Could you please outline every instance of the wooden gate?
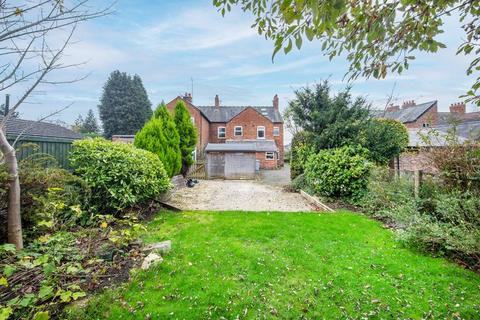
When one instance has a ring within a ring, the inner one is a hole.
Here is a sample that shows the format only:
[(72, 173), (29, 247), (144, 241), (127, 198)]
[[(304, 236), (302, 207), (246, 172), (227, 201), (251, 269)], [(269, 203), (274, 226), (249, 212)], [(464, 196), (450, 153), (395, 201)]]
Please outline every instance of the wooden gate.
[(203, 161), (198, 161), (193, 164), (189, 169), (187, 173), (187, 178), (198, 179), (206, 179), (206, 174), (205, 161), (201, 160)]

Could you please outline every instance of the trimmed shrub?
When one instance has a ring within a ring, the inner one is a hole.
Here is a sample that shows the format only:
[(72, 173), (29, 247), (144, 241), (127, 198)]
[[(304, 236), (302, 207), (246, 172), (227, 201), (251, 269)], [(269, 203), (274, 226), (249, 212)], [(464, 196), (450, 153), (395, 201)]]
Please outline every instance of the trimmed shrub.
[(148, 121), (145, 125), (135, 136), (134, 146), (155, 153), (161, 160), (168, 175), (171, 177), (179, 173), (182, 165), (180, 147), (180, 138), (175, 123), (169, 113), (164, 104), (161, 104), (156, 110), (152, 119)]
[(367, 160), (368, 150), (360, 147), (355, 148), (347, 146), (340, 148), (323, 150), (316, 154), (310, 155), (306, 163), (305, 170), (306, 179), (308, 184), (318, 195), (336, 198), (345, 197), (356, 197), (362, 194), (366, 189), (368, 182), (369, 173), (371, 166), (370, 162)]
[(174, 111), (174, 120), (178, 131), (180, 135), (180, 148), (182, 156), (182, 174), (184, 175), (187, 173), (189, 166), (193, 164), (193, 159), (192, 154), (195, 148), (197, 140), (197, 134), (196, 129), (193, 123), (192, 123), (190, 114), (184, 103), (180, 100), (176, 105)]
[(75, 141), (70, 155), (70, 163), (76, 174), (83, 178), (92, 191), (91, 204), (99, 210), (115, 213), (127, 208), (156, 198), (170, 188), (169, 178), (158, 156), (148, 151), (136, 148), (132, 145), (121, 143), (113, 143), (102, 138)]

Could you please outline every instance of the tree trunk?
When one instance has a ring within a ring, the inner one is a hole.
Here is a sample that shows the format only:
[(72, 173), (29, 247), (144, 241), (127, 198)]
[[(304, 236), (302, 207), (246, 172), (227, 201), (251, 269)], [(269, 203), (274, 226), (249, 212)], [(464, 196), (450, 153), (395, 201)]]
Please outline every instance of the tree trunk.
[(15, 245), (17, 249), (23, 249), (23, 244), (20, 209), (20, 185), (18, 173), (18, 165), (15, 150), (8, 142), (3, 130), (0, 130), (0, 151), (2, 152), (7, 167), (8, 177), (8, 190), (9, 188), (8, 199), (7, 224), (8, 236), (8, 242)]

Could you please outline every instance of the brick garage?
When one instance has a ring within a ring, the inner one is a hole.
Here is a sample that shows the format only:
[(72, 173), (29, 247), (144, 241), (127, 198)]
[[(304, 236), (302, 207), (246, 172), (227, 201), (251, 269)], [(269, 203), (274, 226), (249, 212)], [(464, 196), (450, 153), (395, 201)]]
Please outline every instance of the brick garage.
[(207, 176), (211, 178), (238, 179), (255, 179), (258, 169), (263, 168), (270, 169), (274, 169), (279, 166), (278, 159), (278, 150), (275, 144), (267, 141), (263, 142), (252, 142), (238, 141), (240, 142), (220, 143), (209, 143), (205, 148), (207, 168), (206, 166)]

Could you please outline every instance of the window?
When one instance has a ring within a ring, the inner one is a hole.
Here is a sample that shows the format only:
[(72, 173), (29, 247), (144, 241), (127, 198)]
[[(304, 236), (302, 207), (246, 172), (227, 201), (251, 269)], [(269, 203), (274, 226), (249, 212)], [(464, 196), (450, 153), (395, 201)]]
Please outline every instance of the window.
[(267, 160), (274, 160), (274, 152), (266, 152), (265, 155), (266, 155), (265, 158)]
[(423, 123), (423, 127), (426, 128), (430, 127), (430, 124), (428, 123)]
[(258, 126), (257, 129), (257, 139), (265, 139), (265, 127), (263, 126)]
[(192, 115), (191, 120), (191, 121), (194, 125), (195, 123), (195, 119)]
[(274, 127), (273, 130), (273, 135), (275, 136), (279, 136), (280, 134), (280, 128), (278, 127)]
[(195, 163), (197, 160), (197, 152), (196, 148), (195, 148), (192, 153), (192, 157)]
[(242, 136), (243, 134), (243, 127), (241, 126), (235, 126), (234, 129), (234, 136)]
[(224, 127), (218, 127), (218, 138), (226, 138), (226, 128)]

